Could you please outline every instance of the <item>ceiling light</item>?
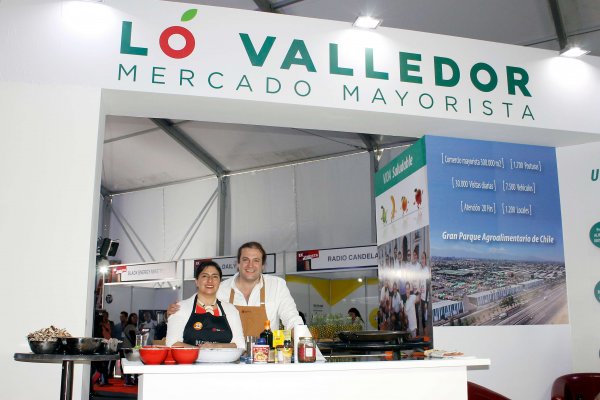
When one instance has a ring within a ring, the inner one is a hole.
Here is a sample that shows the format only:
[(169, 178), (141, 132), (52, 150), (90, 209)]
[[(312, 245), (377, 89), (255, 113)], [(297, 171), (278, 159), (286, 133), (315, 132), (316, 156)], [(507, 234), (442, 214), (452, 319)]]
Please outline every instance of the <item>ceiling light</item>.
[(380, 25), (382, 21), (381, 19), (377, 19), (369, 16), (359, 16), (352, 25), (359, 28), (370, 29), (374, 29), (376, 28)]
[(576, 46), (567, 46), (567, 47), (560, 51), (559, 55), (564, 57), (568, 57), (573, 58), (579, 57), (589, 53), (591, 51), (582, 49), (580, 47)]

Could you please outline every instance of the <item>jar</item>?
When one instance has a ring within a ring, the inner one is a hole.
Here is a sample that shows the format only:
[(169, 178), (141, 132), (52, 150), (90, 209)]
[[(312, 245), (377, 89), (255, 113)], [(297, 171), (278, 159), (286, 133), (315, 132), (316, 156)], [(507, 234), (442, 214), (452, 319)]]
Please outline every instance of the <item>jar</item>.
[(297, 355), (299, 363), (312, 363), (316, 361), (316, 343), (312, 337), (300, 337), (298, 342), (298, 346)]
[(256, 342), (252, 349), (253, 352), (252, 357), (253, 363), (260, 364), (265, 364), (268, 362), (269, 354), (269, 346), (265, 338), (259, 338)]

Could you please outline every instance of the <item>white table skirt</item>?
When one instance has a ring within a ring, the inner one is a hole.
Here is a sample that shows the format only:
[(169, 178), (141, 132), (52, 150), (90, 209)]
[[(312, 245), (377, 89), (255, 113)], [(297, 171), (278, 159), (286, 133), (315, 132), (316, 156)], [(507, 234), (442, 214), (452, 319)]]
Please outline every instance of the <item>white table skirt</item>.
[(278, 395), (287, 400), (341, 399), (346, 400), (379, 398), (383, 399), (404, 398), (412, 400), (438, 399), (453, 400), (467, 400), (467, 367), (489, 367), (490, 359), (465, 358), (461, 359), (447, 359), (296, 364), (207, 364), (147, 366), (138, 361), (133, 362), (122, 359), (123, 372), (130, 374), (141, 374), (139, 381), (139, 400), (188, 400), (192, 398), (210, 398), (225, 399), (262, 400)]

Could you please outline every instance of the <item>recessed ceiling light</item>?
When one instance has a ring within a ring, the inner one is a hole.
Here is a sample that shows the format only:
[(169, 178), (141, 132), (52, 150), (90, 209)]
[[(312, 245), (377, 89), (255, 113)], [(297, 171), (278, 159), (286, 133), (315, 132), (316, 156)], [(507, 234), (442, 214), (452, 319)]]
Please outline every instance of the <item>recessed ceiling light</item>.
[(576, 46), (569, 46), (559, 52), (560, 56), (574, 58), (582, 56), (589, 53), (591, 51), (582, 49), (580, 47)]
[(359, 16), (352, 25), (359, 28), (370, 29), (374, 29), (376, 28), (380, 25), (382, 21), (381, 19), (377, 19), (369, 16)]

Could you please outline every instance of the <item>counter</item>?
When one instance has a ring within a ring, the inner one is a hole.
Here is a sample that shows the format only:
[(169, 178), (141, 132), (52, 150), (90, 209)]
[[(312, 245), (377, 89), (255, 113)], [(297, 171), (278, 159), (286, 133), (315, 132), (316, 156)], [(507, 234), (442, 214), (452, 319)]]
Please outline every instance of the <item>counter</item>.
[(123, 371), (128, 374), (140, 374), (138, 400), (188, 400), (194, 397), (253, 400), (280, 395), (287, 400), (306, 400), (311, 397), (321, 399), (365, 400), (371, 398), (389, 398), (467, 400), (467, 368), (490, 366), (490, 359), (463, 358), (455, 359), (355, 362), (300, 364), (240, 364), (236, 363), (146, 366), (139, 361), (122, 360)]

